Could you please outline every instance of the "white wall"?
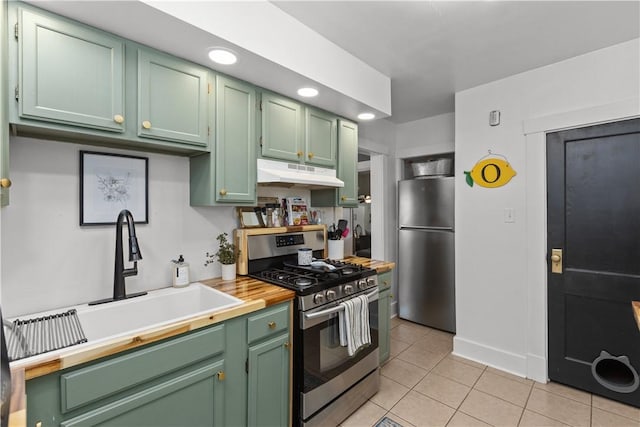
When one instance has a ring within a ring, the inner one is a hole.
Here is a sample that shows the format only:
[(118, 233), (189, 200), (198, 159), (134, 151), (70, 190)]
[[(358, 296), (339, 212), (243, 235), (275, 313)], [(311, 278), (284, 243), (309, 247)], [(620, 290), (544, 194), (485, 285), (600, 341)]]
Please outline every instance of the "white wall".
[[(455, 119), (456, 183), (456, 283), (457, 335), (454, 341), (454, 353), (541, 381), (546, 381), (546, 313), (545, 214), (546, 210), (544, 131), (590, 124), (604, 120), (618, 119), (640, 114), (638, 95), (640, 91), (640, 39), (617, 45), (457, 93)], [(471, 168), (489, 149), (506, 156), (517, 173), (508, 185), (496, 189), (466, 186), (463, 172)], [(488, 126), (489, 110), (501, 110), (502, 124), (496, 127)], [(515, 223), (504, 223), (504, 208), (515, 208)], [(524, 128), (529, 128), (537, 137), (525, 136)]]
[[(217, 251), (215, 236), (222, 232), (231, 233), (237, 226), (233, 207), (193, 208), (189, 206), (189, 160), (183, 157), (108, 149), (24, 138), (11, 138), (11, 169), (13, 185), (11, 189), (11, 205), (2, 209), (1, 237), (2, 251), (2, 303), (4, 316), (14, 316), (71, 305), (108, 297), (112, 294), (115, 244), (115, 226), (79, 227), (79, 191), (78, 186), (79, 150), (104, 151), (145, 156), (149, 158), (149, 224), (135, 226), (144, 259), (138, 263), (139, 275), (126, 278), (127, 291), (132, 292), (163, 287), (171, 284), (169, 261), (182, 254), (190, 264), (192, 280), (221, 276), (218, 262), (204, 267), (205, 253)], [(125, 247), (125, 259), (129, 254)]]
[(396, 126), (396, 149), (395, 156), (400, 159), (453, 152), (455, 138), (454, 129), (455, 117), (454, 113), (447, 113), (431, 117), (401, 124)]

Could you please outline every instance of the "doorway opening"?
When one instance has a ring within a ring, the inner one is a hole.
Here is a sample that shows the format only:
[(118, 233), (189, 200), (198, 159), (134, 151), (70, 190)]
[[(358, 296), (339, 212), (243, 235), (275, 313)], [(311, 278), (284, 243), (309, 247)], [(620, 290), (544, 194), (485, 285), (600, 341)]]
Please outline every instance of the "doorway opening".
[(371, 184), (370, 155), (359, 151), (358, 158), (358, 206), (351, 209), (351, 222), (353, 229), (353, 253), (357, 256), (371, 258), (371, 240), (372, 236), (371, 217)]

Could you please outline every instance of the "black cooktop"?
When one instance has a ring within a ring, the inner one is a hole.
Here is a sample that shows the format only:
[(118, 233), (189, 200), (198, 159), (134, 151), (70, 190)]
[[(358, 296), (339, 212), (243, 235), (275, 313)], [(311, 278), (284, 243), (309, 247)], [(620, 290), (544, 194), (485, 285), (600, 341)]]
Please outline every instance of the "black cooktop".
[(335, 268), (330, 270), (326, 267), (319, 267), (299, 266), (293, 263), (285, 262), (281, 265), (257, 272), (249, 274), (249, 276), (277, 285), (281, 286), (294, 290), (300, 295), (305, 295), (338, 285), (350, 282), (376, 274), (375, 270), (355, 264), (332, 260), (321, 260)]

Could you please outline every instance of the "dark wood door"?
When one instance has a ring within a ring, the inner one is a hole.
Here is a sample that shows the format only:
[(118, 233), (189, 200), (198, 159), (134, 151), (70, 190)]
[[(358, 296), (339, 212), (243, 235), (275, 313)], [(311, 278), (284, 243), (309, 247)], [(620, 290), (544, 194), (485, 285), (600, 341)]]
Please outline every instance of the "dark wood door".
[[(640, 391), (638, 375), (640, 371), (640, 332), (634, 318), (631, 301), (640, 299), (640, 119), (630, 120), (548, 134), (547, 140), (548, 244), (548, 300), (549, 376), (552, 380), (640, 407)], [(554, 249), (561, 249), (562, 273), (553, 273), (551, 256)]]

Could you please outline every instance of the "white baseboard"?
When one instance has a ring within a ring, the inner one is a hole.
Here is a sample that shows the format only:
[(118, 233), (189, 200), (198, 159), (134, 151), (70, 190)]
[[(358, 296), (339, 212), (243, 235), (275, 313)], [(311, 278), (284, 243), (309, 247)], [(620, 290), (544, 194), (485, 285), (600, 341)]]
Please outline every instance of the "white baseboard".
[(481, 344), (456, 336), (455, 335), (453, 344), (454, 344), (453, 354), (459, 356), (508, 372), (521, 377), (527, 377), (527, 357)]
[(527, 353), (527, 378), (543, 383), (546, 383), (548, 380), (548, 367), (546, 358), (535, 354)]

